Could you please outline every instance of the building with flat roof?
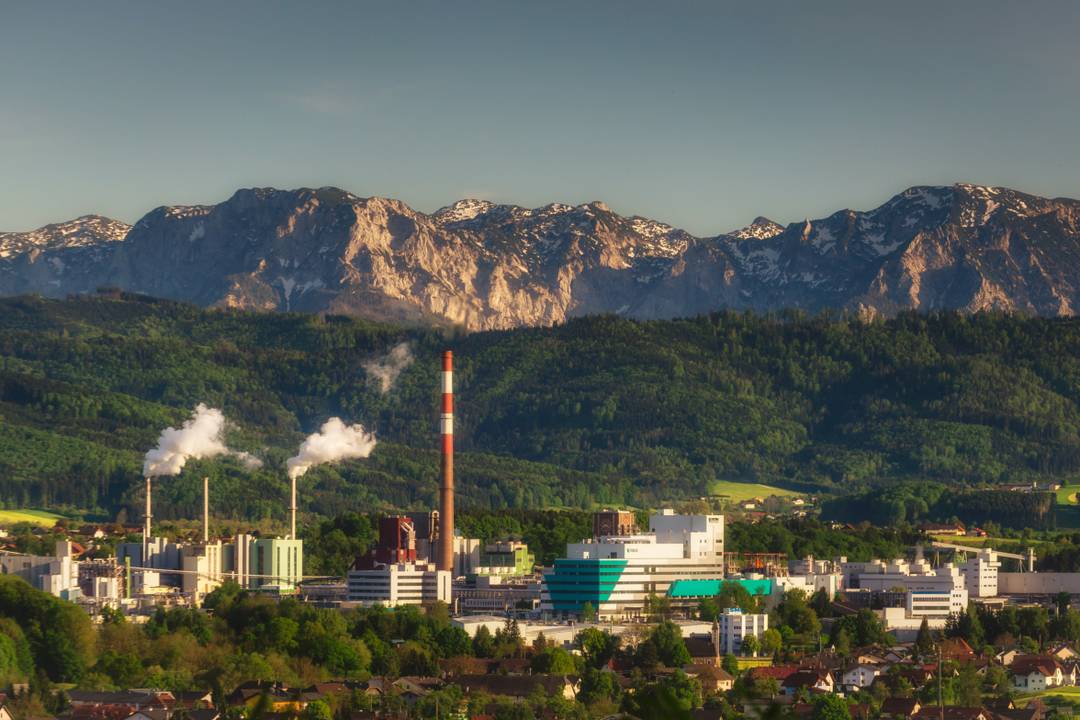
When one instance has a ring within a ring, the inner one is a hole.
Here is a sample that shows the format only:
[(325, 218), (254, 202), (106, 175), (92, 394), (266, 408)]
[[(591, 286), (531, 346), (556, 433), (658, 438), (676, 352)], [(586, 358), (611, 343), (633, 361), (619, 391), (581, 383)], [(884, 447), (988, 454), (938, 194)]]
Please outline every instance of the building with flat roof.
[(743, 613), (739, 608), (729, 608), (722, 613), (718, 619), (719, 648), (721, 654), (741, 654), (744, 640), (750, 637), (760, 638), (768, 628), (768, 615), (764, 613)]
[(546, 615), (579, 615), (585, 603), (591, 604), (599, 618), (611, 620), (644, 615), (650, 597), (665, 597), (672, 583), (678, 580), (716, 580), (724, 577), (724, 517), (720, 515), (679, 515), (668, 509), (651, 515), (649, 533), (594, 538), (568, 545), (566, 558), (556, 559), (553, 569), (544, 573), (540, 612)]
[(347, 600), (368, 605), (381, 604), (390, 607), (401, 605), (420, 605), (438, 601), (449, 603), (451, 599), (451, 572), (447, 570), (437, 570), (435, 564), (421, 563), (401, 563), (378, 566), (374, 568), (350, 570), (347, 577)]

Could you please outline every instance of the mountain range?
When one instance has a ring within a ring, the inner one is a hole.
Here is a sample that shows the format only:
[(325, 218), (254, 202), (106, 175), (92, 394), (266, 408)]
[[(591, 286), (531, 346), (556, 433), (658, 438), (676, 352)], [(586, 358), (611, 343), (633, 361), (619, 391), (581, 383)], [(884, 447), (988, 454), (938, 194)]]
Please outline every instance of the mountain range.
[(102, 216), (87, 216), (24, 233), (0, 233), (0, 295), (38, 294), (59, 297), (109, 287), (217, 307), (342, 313), (392, 322), (453, 324), (476, 330), (555, 324), (580, 315), (607, 313), (639, 318), (685, 317), (720, 309), (842, 309), (866, 315), (893, 315), (905, 309), (1005, 310), (1047, 316), (1073, 316), (1080, 307), (1080, 200), (1041, 198), (1004, 188), (961, 184), (910, 188), (870, 211), (841, 210), (824, 218), (781, 225), (761, 216), (745, 228), (711, 237), (698, 237), (652, 219), (621, 216), (599, 201), (581, 205), (552, 204), (534, 209), (466, 199), (426, 215), (395, 199), (361, 198), (341, 189), (242, 189), (217, 206), (159, 206), (131, 226)]

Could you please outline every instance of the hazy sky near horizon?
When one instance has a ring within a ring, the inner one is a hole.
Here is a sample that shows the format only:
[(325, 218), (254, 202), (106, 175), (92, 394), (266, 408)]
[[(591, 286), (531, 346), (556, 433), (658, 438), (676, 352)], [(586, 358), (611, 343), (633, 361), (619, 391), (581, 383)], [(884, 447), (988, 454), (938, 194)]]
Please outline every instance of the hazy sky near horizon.
[(219, 202), (239, 187), (339, 186), (361, 195), (391, 196), (427, 212), (466, 196), (530, 206), (603, 200), (617, 212), (649, 216), (703, 235), (739, 228), (760, 214), (786, 223), (848, 207), (870, 209), (909, 185), (966, 182), (1008, 186), (1042, 195), (1080, 197), (1080, 2), (793, 0), (789, 2), (195, 2), (56, 2), (6, 3), (0, 10), (0, 229), (22, 230), (95, 212), (131, 222), (156, 205)]

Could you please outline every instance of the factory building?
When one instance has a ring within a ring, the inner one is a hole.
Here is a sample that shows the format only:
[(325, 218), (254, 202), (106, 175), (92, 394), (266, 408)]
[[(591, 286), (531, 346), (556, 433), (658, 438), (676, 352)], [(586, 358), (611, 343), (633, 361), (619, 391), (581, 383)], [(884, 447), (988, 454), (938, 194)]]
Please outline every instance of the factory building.
[[(847, 563), (843, 564), (845, 577), (849, 578), (849, 587), (880, 593), (902, 589), (906, 594), (905, 608), (910, 618), (933, 617), (945, 617), (966, 610), (969, 598), (968, 579), (959, 567), (948, 565), (934, 569), (924, 558), (918, 556), (912, 562), (900, 559), (888, 562), (876, 561), (865, 563)], [(997, 569), (993, 569), (995, 580)]]
[(970, 598), (988, 598), (997, 597), (999, 590), (999, 572), (1001, 564), (996, 552), (992, 549), (986, 547), (965, 561), (962, 567), (967, 591)]
[[(450, 602), (451, 571), (437, 570), (426, 553), (438, 547), (429, 540), (432, 529), (438, 527), (435, 514), (416, 514), (412, 516), (395, 516), (381, 518), (378, 525), (379, 535), (376, 546), (367, 557), (357, 559), (347, 576), (346, 600), (368, 605), (381, 604), (388, 606), (425, 603), (437, 601)], [(429, 535), (423, 544), (425, 555), (421, 557), (418, 551), (417, 524)]]
[(223, 543), (219, 541), (188, 545), (183, 548), (182, 557), (182, 588), (183, 592), (201, 598), (221, 585), (223, 581)]
[(81, 594), (79, 583), (78, 563), (74, 561), (71, 541), (57, 541), (54, 556), (4, 555), (0, 556), (0, 573), (17, 575), (36, 588), (67, 600), (76, 600)]
[(439, 570), (431, 563), (395, 563), (368, 569), (353, 569), (347, 575), (347, 600), (368, 605), (380, 604), (389, 607), (401, 605), (421, 605), (438, 601), (450, 603), (451, 597), (451, 579), (449, 571)]
[(566, 558), (556, 560), (553, 569), (544, 574), (540, 611), (547, 615), (579, 615), (585, 602), (590, 603), (600, 619), (618, 619), (644, 615), (649, 597), (664, 597), (673, 582), (682, 579), (722, 579), (724, 575), (724, 519), (722, 515), (678, 515), (668, 508), (651, 516), (649, 533), (594, 538), (568, 545)]
[(121, 565), (129, 564), (134, 568), (146, 568), (132, 573), (132, 592), (138, 594), (166, 591), (170, 588), (178, 588), (182, 586), (181, 574), (166, 572), (170, 570), (179, 570), (183, 568), (182, 558), (183, 546), (161, 537), (152, 537), (137, 543), (123, 543), (117, 546), (117, 562)]
[(250, 586), (256, 589), (275, 591), (281, 593), (290, 593), (295, 591), (303, 576), (303, 540), (291, 538), (269, 538), (256, 540), (253, 545), (252, 550), (255, 577), (251, 579)]
[(634, 511), (621, 510), (604, 510), (594, 513), (593, 520), (593, 538), (634, 535), (637, 531)]
[(535, 565), (535, 556), (529, 552), (528, 545), (520, 541), (504, 540), (486, 544), (477, 539), (463, 538), (459, 536), (455, 538), (455, 547), (454, 578), (472, 578), (479, 576), (507, 576), (522, 577), (533, 573)]

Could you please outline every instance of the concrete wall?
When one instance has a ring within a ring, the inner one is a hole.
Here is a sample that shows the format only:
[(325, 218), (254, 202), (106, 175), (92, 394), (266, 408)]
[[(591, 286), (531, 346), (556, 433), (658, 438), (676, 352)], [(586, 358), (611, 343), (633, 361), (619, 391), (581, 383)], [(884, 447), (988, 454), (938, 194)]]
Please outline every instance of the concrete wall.
[(998, 591), (1000, 595), (1020, 594), (1041, 595), (1039, 594), (1052, 595), (1062, 591), (1080, 595), (1080, 573), (1016, 573), (998, 572)]

